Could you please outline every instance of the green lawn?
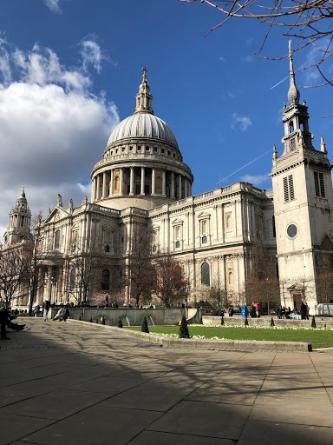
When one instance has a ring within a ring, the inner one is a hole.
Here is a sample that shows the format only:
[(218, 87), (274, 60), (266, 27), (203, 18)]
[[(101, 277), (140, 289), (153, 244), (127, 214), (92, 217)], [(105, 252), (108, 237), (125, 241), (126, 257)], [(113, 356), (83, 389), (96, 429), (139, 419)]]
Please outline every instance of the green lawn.
[[(238, 327), (222, 327), (194, 326), (189, 325), (190, 336), (202, 336), (206, 338), (210, 338), (215, 337), (228, 339), (241, 340), (274, 341), (290, 341), (311, 343), (313, 348), (318, 348), (333, 347), (333, 330), (299, 329), (286, 329), (264, 328)], [(154, 333), (175, 334), (179, 333), (179, 326), (149, 326), (150, 332)], [(129, 329), (140, 330), (140, 327), (132, 327)]]

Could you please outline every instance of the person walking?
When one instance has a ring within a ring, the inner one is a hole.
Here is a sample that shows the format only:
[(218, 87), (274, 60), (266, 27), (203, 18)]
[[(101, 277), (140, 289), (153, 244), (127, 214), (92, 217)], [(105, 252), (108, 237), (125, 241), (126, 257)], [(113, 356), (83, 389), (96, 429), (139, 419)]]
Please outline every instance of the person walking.
[(5, 306), (1, 307), (0, 308), (0, 336), (1, 340), (9, 340), (9, 338), (7, 336), (6, 330), (6, 326), (9, 320), (9, 313)]
[(47, 321), (48, 317), (48, 315), (50, 307), (50, 302), (49, 300), (45, 300), (43, 304), (43, 311), (44, 321)]

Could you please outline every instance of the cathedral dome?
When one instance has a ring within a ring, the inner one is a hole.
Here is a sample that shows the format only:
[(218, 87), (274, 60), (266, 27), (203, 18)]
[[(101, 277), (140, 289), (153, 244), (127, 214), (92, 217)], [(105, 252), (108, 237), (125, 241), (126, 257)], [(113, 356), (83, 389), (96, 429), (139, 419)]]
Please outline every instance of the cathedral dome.
[(117, 144), (121, 141), (129, 139), (153, 139), (178, 149), (178, 143), (172, 131), (165, 121), (149, 112), (136, 112), (135, 114), (128, 117), (119, 123), (113, 130), (108, 140), (107, 146)]

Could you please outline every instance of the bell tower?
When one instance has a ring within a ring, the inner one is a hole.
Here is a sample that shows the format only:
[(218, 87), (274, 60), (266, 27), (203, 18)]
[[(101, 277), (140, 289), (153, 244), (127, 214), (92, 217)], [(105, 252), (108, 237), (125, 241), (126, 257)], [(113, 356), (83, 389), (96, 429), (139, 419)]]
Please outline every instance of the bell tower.
[(24, 189), (22, 188), (21, 194), (17, 199), (15, 207), (10, 211), (9, 218), (9, 222), (8, 227), (4, 235), (4, 240), (6, 246), (12, 245), (31, 238), (30, 226), (31, 222), (31, 213), (26, 198)]
[(300, 103), (300, 95), (296, 83), (291, 42), (289, 42), (289, 65), (290, 83), (288, 93), (288, 102), (283, 111), (284, 136), (282, 140), (283, 150), (280, 156), (275, 145), (273, 151), (272, 180), (279, 274), (281, 298), (281, 304), (292, 309), (300, 306), (301, 302), (307, 303), (312, 314), (315, 313), (317, 304), (325, 299), (320, 285), (325, 271), (333, 267), (333, 195), (331, 173), (331, 165), (327, 155), (326, 145), (322, 137), (319, 151), (312, 145), (313, 137), (309, 128), (309, 117), (308, 108), (305, 102)]

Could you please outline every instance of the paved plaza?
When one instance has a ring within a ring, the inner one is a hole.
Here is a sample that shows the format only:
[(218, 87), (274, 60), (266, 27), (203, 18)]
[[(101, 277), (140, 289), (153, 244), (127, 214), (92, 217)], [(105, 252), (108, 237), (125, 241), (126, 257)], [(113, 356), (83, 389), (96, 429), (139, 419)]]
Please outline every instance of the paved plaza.
[(234, 444), (333, 445), (333, 353), (265, 353), (180, 350), (152, 345), (123, 335), (121, 329), (114, 331), (99, 325), (69, 321), (65, 323), (28, 319), (26, 331), (10, 334), (11, 340), (0, 342), (0, 444), (81, 445), (107, 444), (156, 445), (230, 445)]

